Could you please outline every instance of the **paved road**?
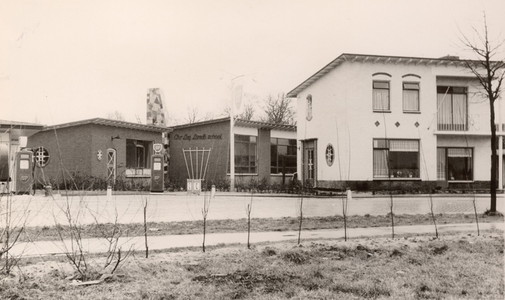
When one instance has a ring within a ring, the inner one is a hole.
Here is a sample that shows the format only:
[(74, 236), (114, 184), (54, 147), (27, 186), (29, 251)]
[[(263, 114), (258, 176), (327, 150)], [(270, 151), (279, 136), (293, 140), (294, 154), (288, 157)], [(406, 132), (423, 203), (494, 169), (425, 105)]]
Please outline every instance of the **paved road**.
[[(167, 193), (159, 195), (114, 195), (110, 197), (104, 195), (74, 196), (66, 197), (59, 195), (52, 197), (20, 195), (13, 196), (1, 195), (0, 200), (0, 224), (5, 224), (6, 208), (10, 204), (12, 226), (18, 226), (24, 223), (28, 226), (50, 226), (56, 223), (68, 224), (65, 211), (71, 211), (73, 224), (82, 224), (115, 222), (126, 223), (142, 223), (144, 219), (144, 205), (147, 201), (146, 216), (148, 222), (201, 221), (204, 196), (188, 195), (184, 193)], [(435, 213), (472, 213), (474, 199), (479, 214), (489, 208), (490, 200), (488, 195), (439, 195), (431, 197), (424, 195), (418, 196), (393, 196), (394, 210), (395, 214), (426, 214), (430, 212), (430, 199)], [(252, 218), (278, 218), (299, 216), (300, 198), (286, 195), (256, 195), (252, 203)], [(211, 199), (208, 215), (208, 220), (233, 219), (246, 218), (246, 206), (251, 203), (251, 194), (232, 194), (222, 193)], [(348, 203), (348, 215), (384, 215), (389, 212), (391, 199), (387, 197), (366, 195), (355, 195)], [(342, 198), (303, 198), (303, 213), (305, 217), (342, 215)], [(498, 194), (497, 209), (504, 213), (505, 194)]]

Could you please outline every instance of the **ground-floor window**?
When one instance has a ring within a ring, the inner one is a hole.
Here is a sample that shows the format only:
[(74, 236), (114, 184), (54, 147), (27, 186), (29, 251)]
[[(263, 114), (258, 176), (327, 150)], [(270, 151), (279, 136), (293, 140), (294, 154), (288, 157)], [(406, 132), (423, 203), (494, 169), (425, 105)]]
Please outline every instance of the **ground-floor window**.
[(297, 152), (296, 143), (296, 139), (271, 138), (271, 174), (282, 174), (284, 171), (284, 174), (290, 174), (295, 173), (297, 169), (296, 156)]
[(242, 173), (255, 174), (257, 171), (257, 136), (238, 135), (234, 135), (235, 143), (235, 173)]
[(437, 174), (438, 180), (461, 181), (469, 181), (473, 180), (473, 148), (437, 148)]
[(397, 178), (420, 178), (419, 157), (419, 140), (380, 139), (373, 139), (373, 178), (386, 178), (390, 177)]
[(150, 168), (150, 158), (152, 154), (153, 142), (151, 141), (147, 141), (127, 139), (126, 142), (126, 168), (133, 169), (139, 169)]

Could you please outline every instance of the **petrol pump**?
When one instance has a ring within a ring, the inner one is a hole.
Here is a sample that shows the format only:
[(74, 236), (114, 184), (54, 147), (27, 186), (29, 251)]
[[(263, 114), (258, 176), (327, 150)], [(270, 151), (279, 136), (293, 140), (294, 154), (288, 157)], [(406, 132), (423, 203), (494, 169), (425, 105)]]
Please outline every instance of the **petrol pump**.
[(17, 153), (16, 157), (15, 178), (16, 182), (15, 183), (15, 192), (19, 194), (25, 194), (23, 193), (31, 194), (33, 187), (33, 151), (22, 150)]
[(164, 148), (162, 144), (154, 144), (153, 146), (155, 153), (151, 157), (151, 182), (150, 189), (151, 193), (164, 193), (164, 155), (161, 153)]

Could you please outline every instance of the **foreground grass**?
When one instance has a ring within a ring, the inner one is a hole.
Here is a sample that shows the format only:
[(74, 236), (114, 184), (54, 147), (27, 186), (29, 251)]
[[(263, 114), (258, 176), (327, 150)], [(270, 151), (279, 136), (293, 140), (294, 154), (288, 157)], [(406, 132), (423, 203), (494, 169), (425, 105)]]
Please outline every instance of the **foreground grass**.
[(17, 277), (0, 281), (0, 299), (262, 299), (504, 299), (503, 231), (485, 233), (478, 237), (465, 234), (447, 235), (438, 240), (428, 237), (353, 239), (347, 242), (341, 240), (306, 242), (299, 246), (294, 243), (277, 243), (266, 245), (257, 245), (251, 250), (246, 250), (244, 246), (215, 248), (205, 253), (195, 251), (175, 252), (159, 252), (146, 259), (139, 255), (127, 261), (117, 275), (98, 285), (75, 287), (65, 278), (73, 271), (64, 268), (65, 262), (61, 260), (31, 262), (20, 267)]
[[(174, 222), (148, 223), (149, 236), (165, 235), (198, 234), (202, 232), (203, 221), (187, 221), (183, 222)], [(291, 217), (277, 219), (251, 219), (251, 231), (255, 232), (278, 231), (289, 231), (298, 230), (299, 219)], [(60, 240), (59, 234), (68, 239), (68, 226), (51, 227), (46, 226), (42, 227), (33, 227), (25, 228), (24, 232), (20, 237), (20, 241)], [(247, 219), (237, 220), (207, 220), (206, 233), (216, 233), (247, 232)], [(347, 228), (354, 228), (383, 227), (391, 226), (391, 216), (347, 216)], [(312, 217), (303, 219), (302, 230), (331, 229), (343, 228), (344, 224), (342, 215), (331, 217)], [(416, 225), (434, 225), (430, 214), (424, 215), (395, 215), (395, 226)], [(112, 232), (114, 224), (103, 224), (83, 225), (80, 233), (83, 238), (101, 238), (106, 234)], [(437, 224), (475, 223), (475, 216), (471, 214), (437, 214), (436, 219)], [(144, 236), (144, 224), (117, 224), (123, 236)], [(490, 216), (479, 214), (479, 222), (483, 223), (504, 222), (504, 216)]]

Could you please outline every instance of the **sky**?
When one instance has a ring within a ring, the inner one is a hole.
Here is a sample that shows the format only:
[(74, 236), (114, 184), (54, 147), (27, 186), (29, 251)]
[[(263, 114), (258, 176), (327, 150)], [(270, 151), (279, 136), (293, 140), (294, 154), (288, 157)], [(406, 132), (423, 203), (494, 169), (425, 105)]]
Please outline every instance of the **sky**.
[(188, 111), (196, 109), (200, 117), (221, 116), (231, 96), (230, 86), (234, 77), (244, 75), (245, 99), (256, 105), (256, 116), (260, 117), (262, 101), (267, 97), (287, 93), (342, 53), (427, 57), (441, 57), (449, 54), (467, 58), (474, 58), (471, 52), (465, 51), (459, 39), (463, 35), (473, 37), (473, 28), (482, 29), (485, 12), (491, 40), (505, 39), (505, 1), (466, 0), (381, 1), (345, 0), (267, 0), (248, 1), (234, 0), (133, 1), (129, 0), (46, 1), (0, 0), (0, 119), (51, 125), (99, 117), (105, 118), (118, 111), (129, 122), (146, 122), (146, 96), (148, 88), (161, 88), (170, 124), (184, 124)]

